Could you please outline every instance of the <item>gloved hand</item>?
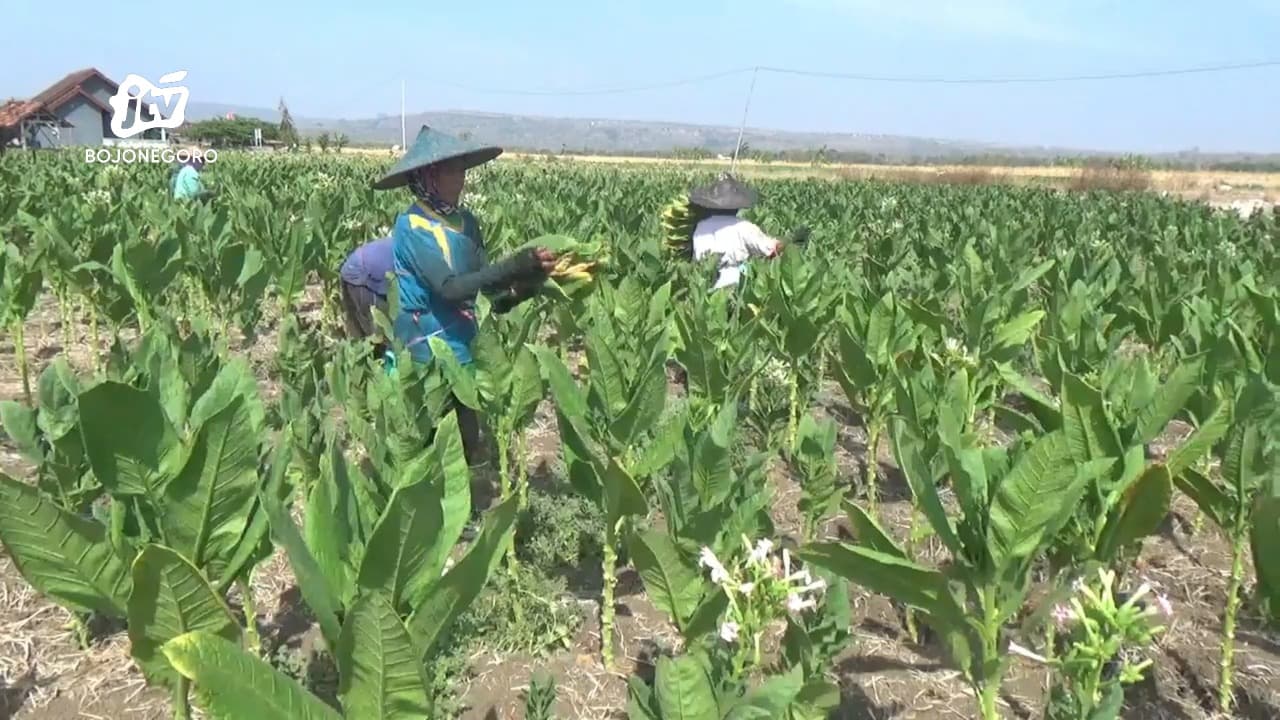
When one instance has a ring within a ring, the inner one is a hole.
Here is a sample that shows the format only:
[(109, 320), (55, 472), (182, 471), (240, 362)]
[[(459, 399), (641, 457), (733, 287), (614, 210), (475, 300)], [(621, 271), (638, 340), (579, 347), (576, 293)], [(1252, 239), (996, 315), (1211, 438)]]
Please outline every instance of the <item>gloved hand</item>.
[(789, 242), (796, 244), (805, 244), (809, 238), (811, 232), (809, 227), (801, 225), (793, 229), (789, 237)]

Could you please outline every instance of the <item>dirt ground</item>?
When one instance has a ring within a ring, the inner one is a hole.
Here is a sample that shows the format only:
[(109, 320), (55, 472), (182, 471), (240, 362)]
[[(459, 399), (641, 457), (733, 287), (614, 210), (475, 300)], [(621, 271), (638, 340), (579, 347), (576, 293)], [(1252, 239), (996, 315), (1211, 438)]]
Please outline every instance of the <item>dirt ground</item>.
[[(63, 720), (75, 718), (151, 719), (169, 717), (166, 693), (147, 687), (129, 657), (127, 636), (120, 631), (97, 634), (87, 649), (80, 649), (66, 612), (35, 594), (0, 554), (0, 718)], [(1194, 532), (1196, 510), (1187, 499), (1179, 496), (1172, 519), (1146, 545), (1135, 570), (1172, 599), (1175, 612), (1168, 632), (1159, 640), (1149, 681), (1130, 691), (1126, 717), (1140, 719), (1200, 720), (1214, 717), (1220, 621), (1229, 563), (1228, 547), (1209, 523)], [(606, 671), (599, 662), (598, 576), (569, 587), (585, 618), (571, 648), (542, 657), (481, 655), (470, 658), (470, 675), (457, 690), (465, 703), (464, 719), (523, 718), (523, 694), (535, 668), (552, 672), (558, 683), (558, 718), (581, 720), (625, 717), (627, 676), (649, 672), (656, 648), (675, 644), (676, 632), (647, 600), (635, 572), (620, 574), (617, 601), (616, 672)], [(897, 610), (884, 598), (854, 589), (854, 638), (833, 672), (840, 682), (843, 702), (835, 718), (873, 720), (975, 717), (973, 696), (935, 647), (910, 643)], [(1280, 718), (1280, 635), (1263, 630), (1247, 608), (1242, 611), (1236, 654), (1237, 718)], [(264, 643), (304, 646), (315, 631), (299, 619), (297, 591), (284, 556), (279, 551), (256, 571), (252, 582)], [(1040, 717), (1047, 673), (1032, 661), (1014, 660), (1001, 702), (1008, 717)], [(839, 419), (838, 459), (843, 479), (861, 475), (868, 454), (863, 431), (841, 406), (838, 390), (821, 395), (819, 410)], [(904, 537), (911, 503), (884, 444), (874, 455), (880, 471), (883, 521), (900, 537)], [(45, 300), (27, 324), (27, 350), (34, 376), (62, 350), (56, 309)], [(780, 465), (773, 470), (777, 499), (773, 514), (780, 534), (793, 537), (799, 533), (798, 487)], [(555, 462), (559, 444), (550, 406), (545, 403), (530, 436), (531, 468), (544, 474)], [(10, 337), (0, 340), (0, 398), (17, 399), (21, 393)], [(0, 439), (0, 470), (20, 479), (32, 471), (7, 441)], [(89, 368), (85, 328), (77, 325), (68, 357), (77, 368)], [(273, 354), (271, 334), (266, 331), (248, 355), (260, 369)], [(928, 561), (945, 557), (937, 543), (924, 550)], [(829, 538), (839, 536), (839, 521), (824, 529)], [(276, 393), (260, 372), (264, 396)]]

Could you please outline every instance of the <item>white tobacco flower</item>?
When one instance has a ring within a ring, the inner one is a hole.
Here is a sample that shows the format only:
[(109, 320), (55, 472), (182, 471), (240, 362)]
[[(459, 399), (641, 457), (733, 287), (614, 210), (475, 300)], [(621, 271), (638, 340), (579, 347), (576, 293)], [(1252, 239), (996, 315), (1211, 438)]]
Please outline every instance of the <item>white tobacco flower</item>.
[(96, 206), (110, 206), (112, 198), (110, 191), (99, 189), (94, 189), (84, 193), (84, 199), (88, 204)]
[[(824, 592), (827, 586), (825, 581), (821, 578), (815, 578), (806, 582), (798, 591), (802, 593), (813, 593), (820, 594)], [(806, 571), (803, 573), (808, 577), (808, 572)]]
[(794, 613), (798, 613), (804, 610), (816, 608), (816, 601), (797, 592), (788, 594), (787, 599), (787, 604), (788, 610)]
[(1173, 607), (1168, 597), (1163, 594), (1156, 594), (1156, 604), (1160, 613), (1166, 617), (1171, 618), (1173, 614)]
[(719, 634), (721, 639), (727, 643), (732, 643), (736, 642), (739, 636), (740, 628), (737, 623), (730, 621), (726, 621), (721, 625)]
[(756, 587), (756, 584), (752, 582), (744, 582), (739, 585), (738, 589), (741, 594), (746, 595), (750, 595)]
[(441, 574), (442, 576), (449, 572), (453, 568), (455, 563), (452, 557), (448, 557), (445, 561)]
[(780, 566), (775, 566), (775, 571), (780, 579), (787, 580), (792, 576), (790, 555), (788, 550), (784, 548), (781, 554), (782, 558)]
[(719, 585), (729, 579), (729, 574), (710, 548), (704, 546), (701, 551), (700, 556), (700, 564), (711, 570), (711, 581)]
[(771, 540), (765, 539), (759, 539), (749, 554), (748, 559), (750, 563), (760, 565), (765, 563), (773, 548), (773, 544)]

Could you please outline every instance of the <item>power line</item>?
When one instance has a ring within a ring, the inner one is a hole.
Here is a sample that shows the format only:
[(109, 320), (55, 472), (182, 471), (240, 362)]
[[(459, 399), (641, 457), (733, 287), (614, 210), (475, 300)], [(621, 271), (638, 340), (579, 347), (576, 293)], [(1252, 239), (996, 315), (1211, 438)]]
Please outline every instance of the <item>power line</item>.
[(1257, 62), (1211, 65), (1160, 70), (1137, 71), (1118, 73), (1067, 75), (1051, 76), (1027, 76), (954, 78), (921, 76), (889, 76), (843, 73), (762, 66), (759, 70), (779, 74), (874, 82), (928, 84), (1016, 84), (1119, 80), (1222, 72), (1280, 66), (1280, 60), (1266, 60)]
[(1280, 58), (1254, 62), (1206, 65), (1180, 68), (1112, 73), (1036, 76), (947, 77), (943, 76), (903, 76), (848, 73), (769, 66), (740, 67), (709, 74), (655, 83), (598, 89), (574, 90), (535, 90), (482, 88), (436, 79), (431, 82), (474, 93), (533, 96), (581, 96), (622, 94), (698, 84), (722, 78), (751, 73), (761, 73), (893, 84), (947, 84), (970, 85), (1037, 84), (1135, 79), (1228, 72), (1243, 70), (1280, 67)]
[(449, 86), (475, 93), (542, 96), (573, 96), (617, 94), (690, 85), (731, 76), (753, 72), (756, 67), (744, 67), (694, 77), (649, 84), (600, 89), (582, 90), (527, 90), (479, 88), (442, 80), (433, 79), (431, 83)]

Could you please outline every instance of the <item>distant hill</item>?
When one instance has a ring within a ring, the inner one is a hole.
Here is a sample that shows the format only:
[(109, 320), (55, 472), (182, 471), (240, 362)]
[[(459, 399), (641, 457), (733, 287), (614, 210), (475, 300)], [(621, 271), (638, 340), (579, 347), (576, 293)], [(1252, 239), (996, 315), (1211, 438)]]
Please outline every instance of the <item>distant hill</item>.
[[(409, 138), (423, 124), (479, 141), (523, 151), (658, 154), (684, 149), (699, 149), (715, 153), (732, 153), (737, 140), (738, 128), (665, 122), (551, 117), (454, 111), (412, 113), (406, 116)], [(959, 159), (979, 155), (994, 155), (1031, 160), (1055, 158), (1108, 156), (1116, 153), (1053, 147), (1017, 147), (994, 144), (888, 135), (801, 132), (748, 128), (743, 139), (752, 149), (772, 152), (826, 149), (841, 153), (864, 153), (881, 162)], [(352, 143), (396, 145), (401, 141), (400, 116), (383, 114), (373, 118), (351, 119), (293, 118), (303, 136), (324, 132), (345, 134)], [(277, 110), (215, 103), (190, 103), (186, 119), (193, 121), (224, 116), (229, 112), (273, 122), (280, 120)], [(1280, 161), (1280, 156), (1182, 153), (1158, 154), (1155, 158), (1185, 162)]]

